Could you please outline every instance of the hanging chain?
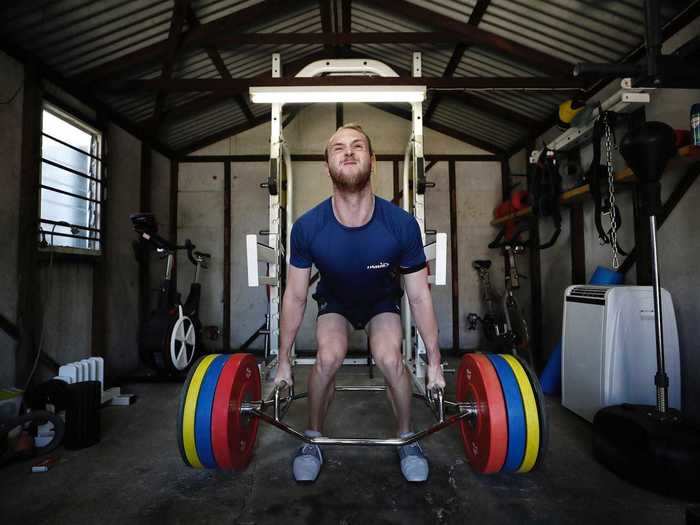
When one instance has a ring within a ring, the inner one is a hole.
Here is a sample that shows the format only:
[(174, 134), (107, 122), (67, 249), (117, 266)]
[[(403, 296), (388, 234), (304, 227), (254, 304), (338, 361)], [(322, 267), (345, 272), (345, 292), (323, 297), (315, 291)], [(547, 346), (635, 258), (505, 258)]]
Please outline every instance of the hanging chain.
[(614, 173), (612, 157), (612, 153), (615, 146), (610, 124), (607, 117), (607, 112), (602, 113), (604, 128), (606, 152), (606, 163), (608, 175), (609, 195), (610, 236), (610, 244), (612, 252), (612, 263), (613, 269), (617, 270), (620, 266), (617, 239), (617, 229), (616, 202), (614, 186)]

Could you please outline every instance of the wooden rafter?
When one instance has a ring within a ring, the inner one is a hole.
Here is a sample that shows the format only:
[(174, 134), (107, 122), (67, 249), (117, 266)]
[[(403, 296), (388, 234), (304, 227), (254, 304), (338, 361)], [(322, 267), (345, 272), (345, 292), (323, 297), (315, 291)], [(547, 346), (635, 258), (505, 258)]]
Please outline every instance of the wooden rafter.
[[(172, 72), (179, 46), (183, 35), (182, 30), (185, 19), (185, 12), (190, 6), (190, 0), (175, 0), (174, 3), (172, 16), (167, 43), (167, 51), (162, 64), (160, 79), (167, 80), (172, 78)], [(156, 92), (152, 121), (152, 129), (155, 131), (158, 127), (164, 104), (165, 93), (160, 90)]]
[[(214, 46), (205, 46), (205, 51), (217, 70), (222, 79), (231, 79), (232, 77), (219, 52)], [(255, 119), (255, 118), (244, 96), (237, 94), (233, 98), (246, 117), (247, 121), (252, 123)], [(188, 22), (192, 28), (201, 25), (194, 11), (189, 5), (186, 13)]]
[[(477, 137), (468, 134), (436, 123), (432, 123), (426, 127), (443, 134), (493, 153), (500, 156), (505, 153), (502, 148)], [(413, 120), (410, 112), (401, 109), (395, 106), (391, 106), (382, 104), (369, 104), (369, 105), (409, 121)]]
[(529, 90), (534, 92), (540, 90), (548, 92), (555, 88), (560, 92), (579, 93), (584, 86), (582, 81), (574, 78), (532, 77), (472, 77), (454, 78), (432, 77), (369, 77), (347, 76), (328, 76), (324, 77), (302, 78), (290, 77), (258, 79), (254, 78), (211, 79), (205, 78), (177, 79), (141, 79), (105, 82), (93, 85), (96, 91), (116, 93), (141, 92), (160, 90), (168, 92), (213, 92), (246, 93), (251, 86), (281, 87), (286, 86), (359, 86), (370, 85), (375, 86), (424, 85), (431, 89), (444, 89), (451, 90), (462, 89)]
[[(460, 42), (455, 48), (451, 57), (443, 73), (443, 77), (447, 78), (452, 77), (462, 59), (465, 52), (468, 48), (468, 44)], [(478, 26), (489, 5), (492, 0), (478, 0), (473, 9), (467, 23), (474, 27)], [(436, 94), (432, 99), (424, 115), (424, 122), (430, 122), (437, 106), (441, 100), (440, 94)]]
[[(193, 152), (225, 139), (253, 128), (254, 127), (269, 122), (271, 116), (270, 112), (256, 118), (255, 123), (247, 123), (235, 126), (218, 132), (187, 145), (176, 152), (176, 157), (181, 158)], [(443, 134), (493, 153), (500, 158), (504, 153), (503, 149), (471, 135), (434, 123), (427, 127)], [(369, 105), (409, 121), (413, 118), (409, 112), (393, 106), (374, 104)], [(293, 111), (288, 120), (284, 124), (286, 127), (296, 114)]]
[(271, 117), (271, 113), (267, 112), (266, 114), (256, 117), (253, 122), (248, 122), (225, 129), (195, 141), (187, 145), (176, 152), (176, 157), (181, 157), (215, 143), (243, 132), (270, 121)]
[[(330, 0), (318, 0), (319, 6), (322, 29), (324, 35), (332, 35), (334, 34), (332, 21), (331, 16), (331, 9)], [(334, 46), (329, 43), (324, 44), (324, 48), (328, 53), (333, 52)]]
[[(227, 99), (233, 98), (231, 94), (226, 92), (215, 92), (195, 98), (177, 106), (170, 108), (163, 116), (162, 123), (180, 121), (186, 119), (191, 116), (207, 110)], [(327, 53), (323, 51), (287, 63), (283, 63), (283, 69), (287, 75), (292, 76), (309, 63), (319, 59), (328, 58)], [(254, 78), (259, 79), (266, 79), (270, 77), (269, 71)], [(247, 120), (254, 122), (255, 118)]]
[(440, 31), (453, 33), (460, 36), (462, 42), (481, 46), (497, 52), (517, 62), (523, 62), (547, 74), (555, 76), (572, 76), (573, 65), (565, 61), (524, 45), (470, 25), (465, 22), (461, 22), (426, 8), (421, 7), (405, 0), (393, 0), (389, 2), (382, 0), (365, 0), (365, 2), (373, 5), (378, 8), (390, 11), (399, 16), (408, 18), (423, 24), (427, 24)]
[[(299, 8), (300, 2), (290, 2), (286, 0), (266, 0), (194, 28), (183, 37), (180, 48), (181, 51), (201, 48), (210, 45), (215, 45), (226, 36), (268, 17), (272, 14), (280, 15)], [(120, 72), (158, 62), (167, 54), (167, 40), (137, 50), (83, 72), (77, 74), (73, 80), (84, 82), (108, 77)]]
[[(518, 125), (527, 129), (537, 128), (541, 126), (541, 123), (527, 116), (504, 107), (489, 101), (481, 97), (467, 93), (460, 93), (452, 92), (444, 95), (437, 91), (433, 99), (443, 96), (458, 103), (490, 114), (506, 122)], [(410, 75), (410, 72), (392, 63), (386, 63), (400, 75), (405, 77)], [(430, 125), (430, 120), (424, 115), (424, 125)]]
[[(342, 0), (341, 4), (342, 26), (342, 33), (351, 34), (352, 22), (352, 0)], [(351, 50), (350, 43), (344, 45), (343, 50), (345, 53), (349, 53)]]

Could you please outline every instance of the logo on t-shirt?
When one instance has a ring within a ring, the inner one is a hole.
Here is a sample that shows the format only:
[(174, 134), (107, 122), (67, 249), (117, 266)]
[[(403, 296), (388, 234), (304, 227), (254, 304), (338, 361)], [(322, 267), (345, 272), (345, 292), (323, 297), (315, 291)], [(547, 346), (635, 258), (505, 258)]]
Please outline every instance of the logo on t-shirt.
[(380, 262), (380, 263), (368, 265), (367, 268), (368, 270), (381, 269), (389, 267), (389, 263), (385, 262)]

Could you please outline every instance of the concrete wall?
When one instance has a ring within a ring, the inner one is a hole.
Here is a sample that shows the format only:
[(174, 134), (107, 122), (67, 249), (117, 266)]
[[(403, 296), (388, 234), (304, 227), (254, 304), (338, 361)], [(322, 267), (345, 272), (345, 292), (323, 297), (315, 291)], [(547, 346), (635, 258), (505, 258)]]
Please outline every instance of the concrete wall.
[[(495, 272), (502, 272), (502, 261), (485, 248), (495, 233), (488, 223), (501, 194), (500, 163), (460, 163), (456, 165), (460, 275), (460, 347), (473, 347), (478, 344), (477, 332), (466, 332), (465, 316), (471, 311), (479, 311), (477, 283), (471, 264), (471, 259), (490, 256), (496, 260)], [(223, 243), (223, 164), (180, 164), (178, 212), (178, 242), (189, 235), (195, 243), (213, 252), (212, 266), (203, 279), (202, 322), (221, 326), (222, 319)], [(232, 299), (231, 344), (236, 348), (263, 323), (266, 310), (265, 288), (250, 289), (247, 285), (244, 235), (268, 228), (268, 193), (258, 187), (267, 177), (268, 165), (264, 163), (232, 163), (231, 211), (232, 215), (231, 262)], [(335, 107), (331, 105), (314, 105), (303, 109), (284, 131), (292, 154), (320, 154), (335, 128)], [(403, 154), (411, 125), (402, 119), (365, 105), (344, 106), (344, 121), (360, 122), (371, 136), (376, 153)], [(294, 162), (294, 216), (297, 217), (330, 195), (331, 185), (320, 162)], [(427, 193), (426, 226), (449, 234), (449, 183), (447, 162), (440, 162), (431, 169), (427, 177), (438, 185)], [(199, 151), (197, 155), (269, 154), (269, 125), (262, 125)], [(441, 347), (452, 347), (452, 323), (451, 290), (449, 286), (432, 288), (439, 323)], [(478, 154), (484, 151), (430, 130), (426, 130), (425, 154)], [(387, 199), (393, 196), (393, 167), (391, 162), (380, 162), (372, 182), (375, 193)], [(315, 349), (314, 328), (316, 305), (310, 299), (297, 340), (298, 349)], [(351, 336), (351, 348), (365, 348), (366, 339), (362, 331)], [(178, 278), (181, 291), (189, 284), (180, 271)], [(448, 284), (451, 280), (451, 269), (448, 262)], [(252, 348), (261, 348), (261, 337)]]
[[(109, 125), (107, 132), (107, 139), (109, 147), (109, 194), (106, 221), (107, 234), (106, 287), (105, 294), (107, 298), (105, 337), (105, 362), (110, 377), (115, 378), (131, 373), (141, 365), (138, 354), (139, 280), (139, 268), (133, 253), (132, 242), (137, 239), (129, 219), (129, 214), (140, 211), (141, 165), (141, 142), (117, 126)], [(160, 234), (167, 239), (170, 229), (169, 205), (170, 193), (170, 160), (158, 153), (151, 150), (151, 197), (150, 210), (156, 215)], [(165, 263), (150, 250), (148, 308), (155, 308), (159, 283), (163, 276)]]
[[(0, 236), (3, 240), (3, 248), (0, 252), (0, 292), (0, 314), (10, 321), (14, 323), (17, 315), (17, 240), (19, 220), (18, 200), (20, 187), (22, 113), (23, 91), (16, 92), (23, 86), (23, 67), (0, 51), (0, 98), (5, 104), (0, 105), (0, 156), (3, 160), (0, 165)], [(0, 387), (14, 385), (16, 343), (0, 329)], [(13, 102), (8, 100), (17, 92)]]
[[(697, 292), (700, 287), (700, 277), (694, 269), (696, 260), (700, 255), (700, 246), (697, 241), (700, 230), (700, 219), (694, 207), (700, 194), (700, 187), (696, 181), (658, 233), (658, 242), (662, 285), (670, 292), (673, 297), (679, 332), (684, 385), (684, 407), (694, 418), (700, 418), (700, 374), (700, 345), (697, 340), (697, 321), (700, 317), (700, 308), (697, 301)], [(556, 246), (541, 253), (542, 290), (544, 333), (544, 355), (548, 354), (561, 336), (564, 290), (571, 282), (570, 236), (568, 210), (564, 210), (563, 230)], [(652, 93), (652, 102), (645, 107), (646, 121), (656, 120), (665, 122), (675, 128), (689, 129), (689, 106), (700, 101), (700, 90), (676, 90), (662, 89)], [(589, 200), (584, 203), (586, 276), (587, 281), (598, 265), (611, 266), (611, 247), (600, 245), (594, 223), (593, 205)], [(634, 245), (634, 233), (631, 189), (617, 186), (618, 205), (623, 219), (623, 227), (619, 234), (619, 243), (625, 250), (631, 250)], [(683, 174), (689, 162), (676, 160), (671, 163), (662, 180), (662, 199), (666, 199)], [(664, 52), (669, 53), (700, 30), (700, 19), (664, 45)], [(590, 163), (591, 145), (581, 149), (581, 160), (585, 167)], [(541, 238), (547, 238), (552, 228), (546, 219), (539, 230)], [(612, 83), (595, 98), (603, 99), (620, 86)], [(634, 266), (626, 275), (626, 284), (636, 284), (636, 270)], [(624, 161), (617, 152), (613, 159), (616, 172), (625, 166)], [(537, 143), (553, 138), (558, 134), (558, 130), (551, 130), (538, 139)], [(622, 124), (615, 130), (619, 142), (627, 130)], [(521, 165), (523, 152), (510, 165)]]

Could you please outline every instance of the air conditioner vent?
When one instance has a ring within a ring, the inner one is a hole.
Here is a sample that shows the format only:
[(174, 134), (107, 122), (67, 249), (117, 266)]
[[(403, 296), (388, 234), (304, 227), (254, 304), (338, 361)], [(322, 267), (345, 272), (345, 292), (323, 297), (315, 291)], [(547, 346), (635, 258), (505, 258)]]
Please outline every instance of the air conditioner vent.
[(574, 297), (597, 299), (604, 299), (606, 293), (609, 288), (605, 287), (598, 287), (581, 286), (573, 288), (569, 293), (569, 296)]

